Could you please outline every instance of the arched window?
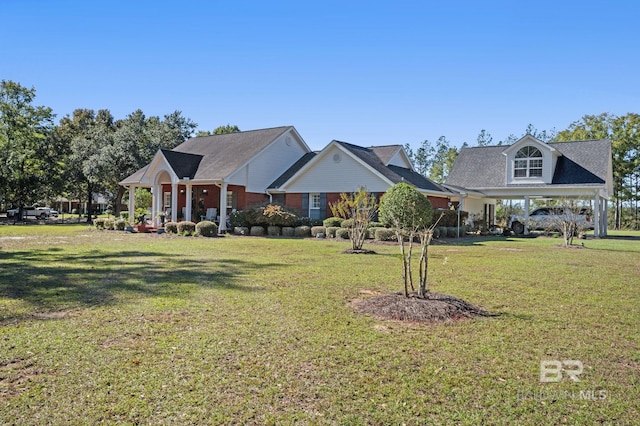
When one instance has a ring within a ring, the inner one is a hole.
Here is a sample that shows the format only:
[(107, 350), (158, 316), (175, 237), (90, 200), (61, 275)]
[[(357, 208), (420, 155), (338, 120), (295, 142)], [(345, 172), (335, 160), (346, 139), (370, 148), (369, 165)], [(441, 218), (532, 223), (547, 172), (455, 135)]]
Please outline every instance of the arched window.
[(541, 177), (542, 175), (542, 163), (543, 165), (542, 153), (536, 147), (530, 146), (525, 146), (516, 153), (514, 165), (514, 178)]

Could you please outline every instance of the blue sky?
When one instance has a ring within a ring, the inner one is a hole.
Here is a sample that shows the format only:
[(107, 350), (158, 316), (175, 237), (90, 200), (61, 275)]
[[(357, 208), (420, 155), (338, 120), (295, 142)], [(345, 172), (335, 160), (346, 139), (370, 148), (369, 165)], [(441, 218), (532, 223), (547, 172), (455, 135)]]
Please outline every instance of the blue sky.
[(119, 119), (140, 108), (149, 116), (180, 110), (207, 131), (229, 122), (245, 130), (294, 124), (311, 149), (321, 149), (334, 138), (364, 146), (403, 143), (416, 147), (424, 140), (446, 136), (453, 145), (475, 144), (478, 133), (485, 128), (496, 142), (513, 133), (519, 136), (530, 122), (539, 130), (563, 129), (586, 114), (640, 112), (640, 35), (637, 19), (640, 14), (640, 2), (632, 1), (404, 1), (136, 1), (2, 0), (0, 10), (0, 79), (16, 81), (37, 91), (36, 104), (50, 106), (60, 119), (77, 108), (109, 109)]

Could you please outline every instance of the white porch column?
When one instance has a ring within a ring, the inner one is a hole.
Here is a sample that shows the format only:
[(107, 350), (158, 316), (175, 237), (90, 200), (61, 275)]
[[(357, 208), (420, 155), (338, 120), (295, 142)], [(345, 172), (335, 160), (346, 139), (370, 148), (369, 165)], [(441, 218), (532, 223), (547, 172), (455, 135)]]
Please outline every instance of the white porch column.
[(594, 229), (594, 236), (596, 237), (600, 237), (601, 235), (601, 230), (600, 207), (601, 205), (599, 193), (596, 193), (594, 200), (594, 215), (593, 219)]
[(151, 189), (152, 195), (151, 217), (151, 222), (153, 226), (157, 226), (156, 218), (157, 214), (158, 206), (158, 194), (159, 190), (157, 184), (154, 184)]
[(608, 201), (605, 197), (602, 200), (603, 205), (602, 212), (601, 217), (602, 215), (602, 236), (605, 237), (608, 235)]
[(135, 192), (136, 188), (134, 185), (130, 185), (132, 186), (129, 186), (129, 197), (128, 206), (129, 222), (133, 224), (134, 223), (136, 218), (134, 217), (135, 213)]
[(171, 192), (172, 190), (171, 197), (171, 219), (169, 219), (173, 222), (177, 222), (178, 208), (178, 184), (176, 183), (172, 183)]
[(185, 218), (183, 218), (187, 221), (191, 221), (192, 211), (192, 186), (189, 182), (188, 184), (187, 182), (185, 192), (186, 199)]
[(222, 233), (227, 230), (226, 226), (227, 214), (227, 197), (228, 185), (226, 182), (222, 184), (220, 191), (220, 212), (219, 233)]
[(529, 235), (528, 222), (529, 222), (530, 202), (529, 196), (525, 196), (525, 203), (524, 208), (525, 212), (524, 217), (524, 235)]

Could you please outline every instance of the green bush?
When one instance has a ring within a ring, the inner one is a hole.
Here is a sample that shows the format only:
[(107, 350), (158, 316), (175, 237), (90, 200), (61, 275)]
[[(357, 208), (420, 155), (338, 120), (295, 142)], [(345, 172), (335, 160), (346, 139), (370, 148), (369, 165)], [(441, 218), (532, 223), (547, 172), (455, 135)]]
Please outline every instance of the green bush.
[(336, 238), (346, 239), (350, 239), (349, 232), (350, 234), (349, 229), (343, 227), (336, 229)]
[(272, 225), (267, 227), (267, 235), (272, 236), (280, 236), (281, 234), (281, 230), (280, 226), (276, 226)]
[(296, 226), (310, 226), (308, 227), (317, 226), (323, 226), (323, 220), (321, 219), (312, 219), (308, 217), (298, 217), (296, 221)]
[(247, 222), (246, 212), (243, 210), (239, 211), (236, 211), (229, 214), (229, 222), (232, 228), (239, 227), (247, 227), (249, 226)]
[(437, 227), (433, 229), (433, 238), (435, 239), (439, 239), (440, 237), (440, 231), (438, 227)]
[(320, 233), (324, 234), (326, 237), (326, 228), (323, 226), (315, 226), (311, 227), (311, 236), (314, 237), (315, 237)]
[(218, 233), (218, 226), (214, 222), (208, 221), (201, 221), (196, 224), (195, 230), (197, 234), (206, 237), (216, 237)]
[(439, 226), (435, 228), (438, 232), (439, 233), (439, 237), (437, 238), (446, 238), (448, 237), (447, 228), (445, 227)]
[(265, 235), (265, 231), (264, 227), (260, 226), (251, 226), (250, 231), (250, 235), (253, 236), (263, 236)]
[(245, 223), (240, 226), (253, 226), (260, 225), (265, 226), (269, 225), (274, 226), (294, 226), (298, 218), (295, 212), (288, 208), (277, 204), (261, 204), (259, 205), (252, 206), (244, 210)]
[(127, 222), (127, 221), (121, 218), (114, 221), (114, 228), (115, 230), (124, 231), (124, 230), (128, 223)]
[(177, 234), (178, 232), (178, 223), (169, 221), (170, 222), (165, 222), (164, 227), (165, 231), (168, 233), (173, 234)]
[(329, 238), (335, 238), (336, 236), (336, 232), (338, 229), (342, 229), (340, 227), (332, 226), (330, 227), (326, 227), (326, 236)]
[(373, 222), (369, 222), (367, 226), (369, 228), (373, 228), (384, 227), (384, 224), (380, 222), (376, 222), (372, 221)]
[[(437, 226), (442, 227), (454, 227), (458, 226), (458, 214), (457, 210), (439, 209), (435, 209), (432, 219), (432, 223), (436, 221), (443, 213), (443, 216), (438, 223)], [(465, 222), (469, 215), (469, 213), (465, 211), (460, 211), (460, 222), (461, 224)]]
[(323, 221), (323, 225), (325, 228), (334, 227), (340, 227), (342, 222), (344, 219), (337, 217), (329, 217)]
[(286, 237), (294, 237), (295, 235), (295, 228), (293, 227), (283, 227), (282, 230), (282, 235)]
[(375, 227), (373, 228), (368, 228), (366, 238), (369, 239), (375, 239), (375, 236), (376, 230), (380, 228), (386, 229), (388, 228), (382, 227)]
[(128, 220), (129, 218), (129, 212), (127, 211), (123, 211), (125, 212), (120, 212), (120, 217), (125, 220)]
[(249, 228), (245, 226), (236, 226), (233, 228), (234, 234), (239, 235), (249, 235)]
[(105, 218), (98, 218), (93, 220), (93, 223), (96, 229), (100, 230), (104, 230), (105, 228), (105, 223), (107, 219)]
[(354, 223), (354, 220), (352, 219), (347, 219), (343, 221), (342, 220), (341, 227), (344, 228), (352, 228)]
[(310, 237), (311, 235), (311, 230), (310, 226), (298, 226), (295, 228), (294, 235), (297, 237)]
[(177, 234), (185, 236), (189, 236), (194, 234), (196, 229), (196, 225), (194, 222), (188, 221), (182, 221), (177, 223)]
[(447, 237), (450, 238), (457, 238), (458, 236), (458, 228), (456, 227), (447, 227)]
[(381, 227), (377, 227), (379, 228), (375, 228), (375, 239), (379, 241), (394, 241), (398, 238), (396, 238), (395, 230), (387, 228)]

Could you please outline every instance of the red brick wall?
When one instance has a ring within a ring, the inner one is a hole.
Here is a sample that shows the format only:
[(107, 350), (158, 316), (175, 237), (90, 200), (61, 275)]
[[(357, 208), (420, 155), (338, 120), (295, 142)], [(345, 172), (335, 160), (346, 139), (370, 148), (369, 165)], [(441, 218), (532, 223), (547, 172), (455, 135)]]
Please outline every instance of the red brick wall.
[(431, 203), (433, 208), (436, 209), (447, 209), (449, 208), (448, 203), (449, 203), (449, 199), (447, 198), (428, 196), (428, 198)]
[(296, 210), (301, 213), (302, 213), (302, 194), (300, 193), (289, 193), (285, 195), (285, 205), (290, 208), (292, 208)]

